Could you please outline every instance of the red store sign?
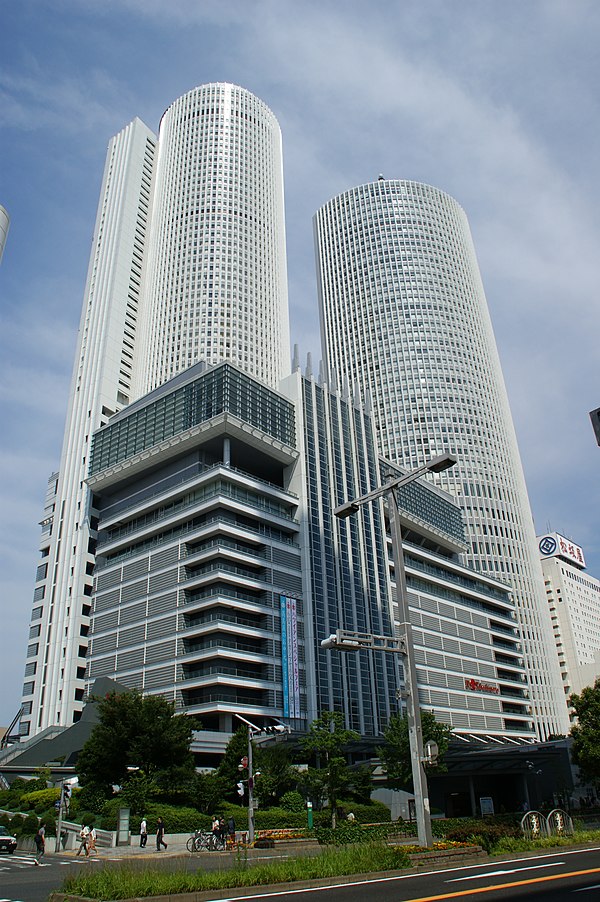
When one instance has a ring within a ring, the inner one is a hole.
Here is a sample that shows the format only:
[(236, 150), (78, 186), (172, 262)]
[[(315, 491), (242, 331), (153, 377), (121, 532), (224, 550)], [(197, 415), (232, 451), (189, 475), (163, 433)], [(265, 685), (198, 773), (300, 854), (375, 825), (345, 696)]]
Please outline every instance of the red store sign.
[(485, 692), (495, 694), (499, 694), (500, 692), (499, 688), (490, 684), (484, 683), (474, 679), (465, 679), (465, 688), (472, 691)]

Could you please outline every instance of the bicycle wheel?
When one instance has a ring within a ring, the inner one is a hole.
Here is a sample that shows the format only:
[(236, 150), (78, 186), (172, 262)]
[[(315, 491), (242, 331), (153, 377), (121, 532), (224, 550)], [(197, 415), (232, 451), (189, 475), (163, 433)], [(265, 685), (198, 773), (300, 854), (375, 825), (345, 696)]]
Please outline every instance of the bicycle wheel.
[(191, 853), (197, 850), (196, 847), (196, 837), (192, 836), (187, 840), (186, 846), (187, 850)]

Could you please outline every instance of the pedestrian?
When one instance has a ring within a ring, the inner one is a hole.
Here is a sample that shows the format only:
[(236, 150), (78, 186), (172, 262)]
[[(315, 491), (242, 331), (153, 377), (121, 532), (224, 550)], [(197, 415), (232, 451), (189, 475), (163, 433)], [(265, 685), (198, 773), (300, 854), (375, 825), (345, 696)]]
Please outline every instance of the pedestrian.
[(158, 816), (156, 835), (156, 843), (157, 851), (162, 851), (162, 847), (167, 848), (167, 844), (164, 840), (165, 827), (162, 818)]
[(92, 824), (89, 831), (88, 840), (88, 854), (92, 853), (96, 854), (96, 845), (97, 835), (95, 827)]
[(83, 849), (85, 853), (86, 857), (89, 857), (88, 845), (89, 829), (87, 826), (82, 824), (79, 834), (80, 845), (78, 850), (75, 856), (79, 856)]
[(35, 842), (37, 853), (35, 863), (38, 867), (45, 853), (45, 823), (41, 822), (35, 837)]
[(147, 823), (146, 816), (144, 815), (140, 824), (140, 848), (145, 848), (147, 843), (148, 832), (147, 831)]
[(225, 839), (227, 830), (226, 823), (224, 817), (219, 818), (218, 835), (221, 842), (224, 847), (225, 845)]
[(229, 816), (227, 827), (228, 831), (228, 842), (230, 847), (233, 847), (235, 845), (236, 831), (236, 826), (234, 816)]

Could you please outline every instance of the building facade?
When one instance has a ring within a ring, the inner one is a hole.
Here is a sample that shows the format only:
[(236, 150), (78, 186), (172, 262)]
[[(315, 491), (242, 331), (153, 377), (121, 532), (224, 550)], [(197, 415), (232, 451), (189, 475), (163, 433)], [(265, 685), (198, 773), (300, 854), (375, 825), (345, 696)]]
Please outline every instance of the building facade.
[(334, 197), (317, 212), (314, 219), (322, 342), (328, 377), (346, 381), (371, 401), (382, 456), (410, 469), (447, 450), (458, 458), (457, 466), (436, 476), (434, 482), (459, 499), (469, 543), (467, 559), (471, 567), (513, 587), (526, 671), (530, 675), (533, 716), (540, 739), (566, 730), (559, 676), (525, 482), (489, 314), (466, 216), (454, 199), (431, 186), (382, 178)]
[(1, 262), (5, 247), (10, 224), (10, 218), (5, 207), (0, 204), (0, 262)]
[[(224, 749), (240, 715), (261, 727), (279, 719), (301, 733), (324, 710), (342, 711), (347, 727), (375, 740), (400, 707), (401, 662), (384, 652), (334, 653), (321, 647), (320, 641), (338, 628), (393, 637), (399, 617), (392, 602), (393, 569), (388, 561), (388, 524), (382, 501), (364, 516), (341, 522), (333, 512), (347, 494), (364, 493), (379, 485), (382, 473), (371, 416), (351, 398), (295, 370), (276, 392), (228, 363), (210, 367), (199, 363), (117, 414), (94, 435), (88, 481), (99, 517), (87, 676), (90, 685), (101, 676), (173, 700), (177, 710), (198, 716), (212, 748)], [(424, 482), (402, 491), (401, 500), (411, 619), (414, 625), (420, 702), (467, 741), (532, 740), (533, 728), (513, 605), (507, 587), (492, 578), (475, 574), (458, 561), (464, 543), (460, 509), (446, 494)]]
[(167, 109), (160, 123), (156, 180), (153, 195), (152, 226), (149, 247), (144, 311), (145, 337), (144, 364), (138, 397), (200, 360), (213, 364), (228, 359), (274, 388), (290, 369), (290, 362), (281, 133), (276, 117), (264, 103), (245, 89), (227, 84), (210, 84), (197, 88), (177, 100)]
[[(582, 548), (558, 533), (553, 533), (538, 537), (538, 544), (545, 584), (547, 601), (552, 621), (557, 655), (559, 661), (566, 704), (571, 694), (580, 694), (583, 688), (594, 685), (596, 679), (600, 677), (600, 581), (585, 572), (585, 560)], [(575, 717), (570, 710), (570, 719)]]
[(21, 736), (27, 737), (53, 725), (68, 726), (80, 717), (83, 705), (97, 518), (85, 480), (88, 469), (91, 434), (131, 400), (139, 339), (139, 322), (144, 258), (147, 244), (156, 143), (153, 133), (136, 119), (109, 143), (84, 298), (59, 470), (50, 477), (41, 525), (40, 560), (37, 568), (22, 700)]
[(68, 726), (81, 715), (97, 523), (92, 496), (86, 484), (92, 433), (132, 401), (202, 358), (212, 364), (227, 358), (273, 387), (289, 369), (289, 352), (281, 148), (281, 136), (275, 117), (264, 103), (242, 88), (223, 84), (199, 87), (178, 100), (164, 113), (159, 138), (137, 118), (109, 143), (94, 233), (59, 470), (51, 476), (44, 512), (22, 702), (21, 736), (26, 737), (52, 725)]
[(88, 670), (90, 684), (100, 676), (171, 699), (178, 710), (198, 716), (205, 731), (221, 735), (223, 748), (236, 726), (236, 713), (261, 726), (280, 718), (300, 732), (323, 710), (343, 710), (349, 726), (370, 737), (379, 736), (395, 707), (399, 685), (397, 664), (379, 652), (329, 659), (319, 643), (329, 629), (358, 628), (393, 635), (383, 513), (358, 528), (350, 546), (333, 510), (345, 485), (375, 485), (379, 474), (372, 425), (362, 410), (297, 373), (287, 378), (279, 394), (228, 363), (208, 368), (199, 363), (122, 411), (94, 435), (88, 482), (99, 517)]

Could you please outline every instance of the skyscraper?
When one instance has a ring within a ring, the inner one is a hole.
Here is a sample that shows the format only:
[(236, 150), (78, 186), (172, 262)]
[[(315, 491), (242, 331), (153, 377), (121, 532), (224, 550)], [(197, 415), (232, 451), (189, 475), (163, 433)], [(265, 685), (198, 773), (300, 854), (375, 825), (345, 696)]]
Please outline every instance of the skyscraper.
[(22, 702), (21, 735), (27, 736), (54, 725), (68, 725), (80, 716), (83, 701), (98, 510), (86, 483), (92, 434), (116, 412), (198, 360), (214, 363), (228, 359), (273, 387), (290, 368), (286, 361), (289, 353), (281, 139), (278, 123), (269, 108), (246, 90), (229, 84), (210, 84), (189, 92), (165, 111), (158, 138), (137, 118), (110, 141), (92, 245), (59, 472), (50, 477), (44, 512)]
[(275, 115), (263, 102), (244, 89), (226, 84), (211, 84), (193, 90), (173, 103), (165, 112), (160, 128), (146, 283), (144, 319), (146, 347), (139, 394), (150, 390), (202, 358), (209, 364), (230, 360), (275, 389), (290, 367), (281, 134)]
[(410, 469), (447, 450), (456, 455), (459, 465), (438, 475), (435, 482), (460, 500), (470, 545), (468, 560), (474, 568), (513, 585), (536, 729), (541, 738), (568, 730), (530, 510), (515, 434), (489, 314), (466, 216), (456, 200), (428, 185), (380, 178), (377, 182), (356, 187), (330, 200), (314, 215), (322, 342), (329, 374), (348, 381), (371, 399), (382, 456)]

